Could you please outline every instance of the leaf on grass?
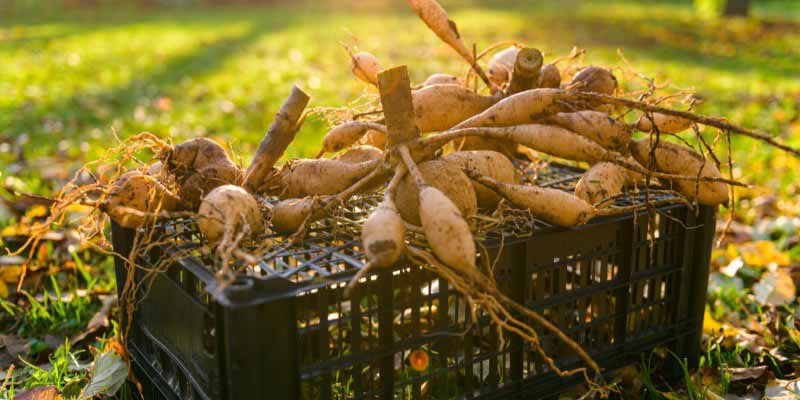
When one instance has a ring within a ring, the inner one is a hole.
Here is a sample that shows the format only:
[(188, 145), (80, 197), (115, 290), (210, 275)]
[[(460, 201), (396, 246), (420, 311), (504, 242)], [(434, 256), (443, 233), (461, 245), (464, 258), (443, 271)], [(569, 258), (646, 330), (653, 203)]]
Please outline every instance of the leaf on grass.
[(42, 386), (27, 391), (15, 396), (15, 400), (61, 400), (62, 398), (61, 392), (54, 386)]
[(764, 375), (767, 369), (766, 365), (761, 366), (745, 368), (729, 368), (726, 370), (730, 375), (730, 381), (733, 382), (748, 380), (752, 380), (757, 379)]
[(735, 336), (739, 333), (739, 329), (732, 327), (727, 324), (723, 324), (715, 320), (711, 314), (708, 308), (707, 308), (704, 315), (703, 328), (704, 333), (710, 336), (714, 336), (731, 337)]
[(784, 266), (788, 265), (790, 261), (788, 255), (777, 249), (774, 242), (770, 241), (756, 241), (743, 244), (738, 247), (739, 252), (745, 263), (752, 266), (767, 266), (774, 263), (779, 266)]
[(29, 353), (30, 348), (28, 342), (23, 339), (18, 337), (15, 335), (0, 335), (0, 346), (4, 347), (6, 352), (14, 359), (18, 359), (19, 356), (25, 355)]
[(765, 390), (765, 399), (774, 400), (796, 400), (800, 395), (800, 380), (776, 380), (778, 379), (768, 382)]
[(77, 343), (91, 336), (99, 330), (110, 326), (109, 319), (110, 314), (113, 308), (117, 306), (118, 300), (116, 295), (110, 295), (106, 296), (100, 296), (102, 303), (101, 309), (96, 312), (88, 323), (86, 329), (71, 338), (71, 343)]
[(794, 301), (796, 292), (796, 287), (790, 274), (783, 270), (778, 270), (766, 273), (759, 282), (752, 286), (756, 301), (763, 305), (769, 304), (777, 306), (785, 305)]
[(96, 358), (91, 380), (82, 393), (79, 399), (88, 399), (101, 394), (108, 396), (114, 396), (125, 381), (128, 375), (127, 365), (123, 359), (113, 351), (109, 351), (101, 354)]

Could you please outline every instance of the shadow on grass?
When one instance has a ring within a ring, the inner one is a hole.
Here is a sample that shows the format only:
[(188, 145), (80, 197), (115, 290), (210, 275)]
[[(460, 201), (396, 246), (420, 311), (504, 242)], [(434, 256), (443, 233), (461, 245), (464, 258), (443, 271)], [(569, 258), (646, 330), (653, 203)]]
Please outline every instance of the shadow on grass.
[[(195, 51), (174, 57), (157, 67), (148, 76), (137, 76), (125, 85), (90, 93), (82, 92), (56, 102), (43, 105), (29, 104), (21, 110), (0, 110), (12, 114), (7, 133), (17, 135), (26, 132), (30, 134), (34, 144), (47, 139), (47, 134), (42, 132), (42, 124), (49, 118), (56, 118), (64, 120), (74, 119), (78, 125), (74, 131), (79, 131), (93, 127), (108, 126), (112, 119), (133, 114), (137, 105), (142, 104), (142, 99), (151, 96), (154, 88), (160, 93), (167, 94), (185, 78), (196, 78), (216, 71), (229, 58), (240, 52), (265, 34), (282, 30), (292, 22), (292, 18), (248, 19), (241, 21), (249, 23), (245, 32), (199, 45)], [(109, 108), (108, 117), (99, 115), (90, 109), (94, 104), (101, 104)]]

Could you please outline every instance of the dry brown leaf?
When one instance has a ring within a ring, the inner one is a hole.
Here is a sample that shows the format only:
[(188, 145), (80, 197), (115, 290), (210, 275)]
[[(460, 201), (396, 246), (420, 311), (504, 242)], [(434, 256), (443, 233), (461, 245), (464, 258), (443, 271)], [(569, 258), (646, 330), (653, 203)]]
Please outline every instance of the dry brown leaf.
[(0, 346), (4, 347), (6, 352), (10, 355), (15, 359), (18, 359), (18, 357), (23, 355), (27, 355), (30, 349), (28, 343), (24, 339), (20, 338), (15, 335), (0, 335)]
[(730, 381), (732, 382), (757, 379), (764, 375), (767, 369), (766, 365), (761, 366), (745, 368), (729, 368), (726, 370), (730, 375)]
[(15, 397), (15, 400), (61, 400), (62, 398), (61, 392), (54, 386), (44, 386), (29, 390), (20, 394)]

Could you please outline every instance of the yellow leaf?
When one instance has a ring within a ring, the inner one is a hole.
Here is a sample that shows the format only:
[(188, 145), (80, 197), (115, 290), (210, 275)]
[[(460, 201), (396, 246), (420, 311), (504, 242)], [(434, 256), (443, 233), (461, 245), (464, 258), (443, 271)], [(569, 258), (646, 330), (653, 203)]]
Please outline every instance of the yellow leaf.
[(42, 205), (37, 204), (33, 206), (29, 207), (24, 216), (29, 219), (32, 219), (46, 216), (48, 212), (48, 208)]
[(15, 283), (18, 281), (19, 277), (22, 272), (22, 266), (14, 265), (5, 266), (0, 269), (0, 282), (11, 283)]
[(2, 298), (4, 299), (8, 297), (9, 293), (9, 291), (7, 286), (4, 281), (0, 281), (0, 298)]
[(717, 336), (730, 337), (734, 336), (738, 334), (739, 330), (726, 324), (722, 324), (714, 319), (710, 312), (709, 308), (706, 308), (704, 315), (703, 328), (704, 333), (710, 336)]
[(790, 261), (788, 255), (778, 250), (775, 246), (774, 242), (768, 241), (754, 241), (739, 246), (739, 251), (746, 264), (753, 266), (767, 266), (772, 263), (774, 263), (779, 266), (787, 266)]

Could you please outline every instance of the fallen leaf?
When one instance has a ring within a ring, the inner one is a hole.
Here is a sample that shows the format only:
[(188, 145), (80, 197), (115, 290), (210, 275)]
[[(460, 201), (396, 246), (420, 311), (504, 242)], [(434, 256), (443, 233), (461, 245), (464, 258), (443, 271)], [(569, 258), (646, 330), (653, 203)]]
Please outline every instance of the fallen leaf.
[(730, 381), (733, 382), (747, 380), (751, 380), (760, 378), (765, 373), (767, 369), (766, 365), (761, 366), (745, 368), (729, 368), (725, 370), (730, 374)]
[(54, 386), (42, 386), (27, 391), (15, 396), (14, 400), (61, 400), (62, 398), (61, 392)]
[(769, 304), (777, 306), (785, 305), (794, 301), (796, 294), (796, 288), (790, 273), (779, 269), (774, 271), (766, 273), (759, 282), (752, 286), (756, 301), (763, 305)]
[(81, 394), (80, 399), (89, 399), (95, 396), (102, 394), (106, 396), (111, 396), (115, 395), (126, 379), (128, 375), (128, 369), (124, 360), (112, 350), (99, 355), (96, 360), (92, 374), (92, 379)]
[(106, 328), (110, 325), (109, 318), (112, 309), (119, 303), (116, 295), (109, 295), (107, 296), (100, 296), (102, 303), (101, 309), (96, 312), (92, 317), (84, 330), (70, 339), (70, 342), (74, 344), (82, 341), (102, 328)]
[(87, 325), (87, 330), (95, 330), (100, 328), (109, 326), (109, 316), (111, 311), (118, 303), (118, 299), (116, 295), (111, 295), (107, 296), (101, 296), (102, 304), (101, 309), (96, 312), (90, 320)]
[(28, 344), (24, 339), (20, 338), (15, 335), (0, 335), (0, 346), (5, 347), (6, 352), (10, 355), (15, 359), (18, 359), (19, 356), (28, 354), (30, 348)]
[(788, 255), (782, 252), (777, 249), (774, 242), (762, 240), (763, 241), (756, 241), (743, 244), (738, 247), (739, 252), (745, 263), (752, 266), (767, 266), (774, 263), (779, 266), (784, 266), (788, 265), (790, 261)]
[(711, 314), (709, 309), (707, 308), (704, 315), (703, 328), (703, 332), (708, 335), (713, 337), (714, 336), (730, 337), (735, 336), (741, 331), (727, 324), (723, 324), (715, 320)]
[(787, 380), (780, 380), (776, 379), (768, 382), (764, 393), (765, 399), (772, 400), (797, 400), (800, 396), (800, 380), (795, 380), (791, 381)]

